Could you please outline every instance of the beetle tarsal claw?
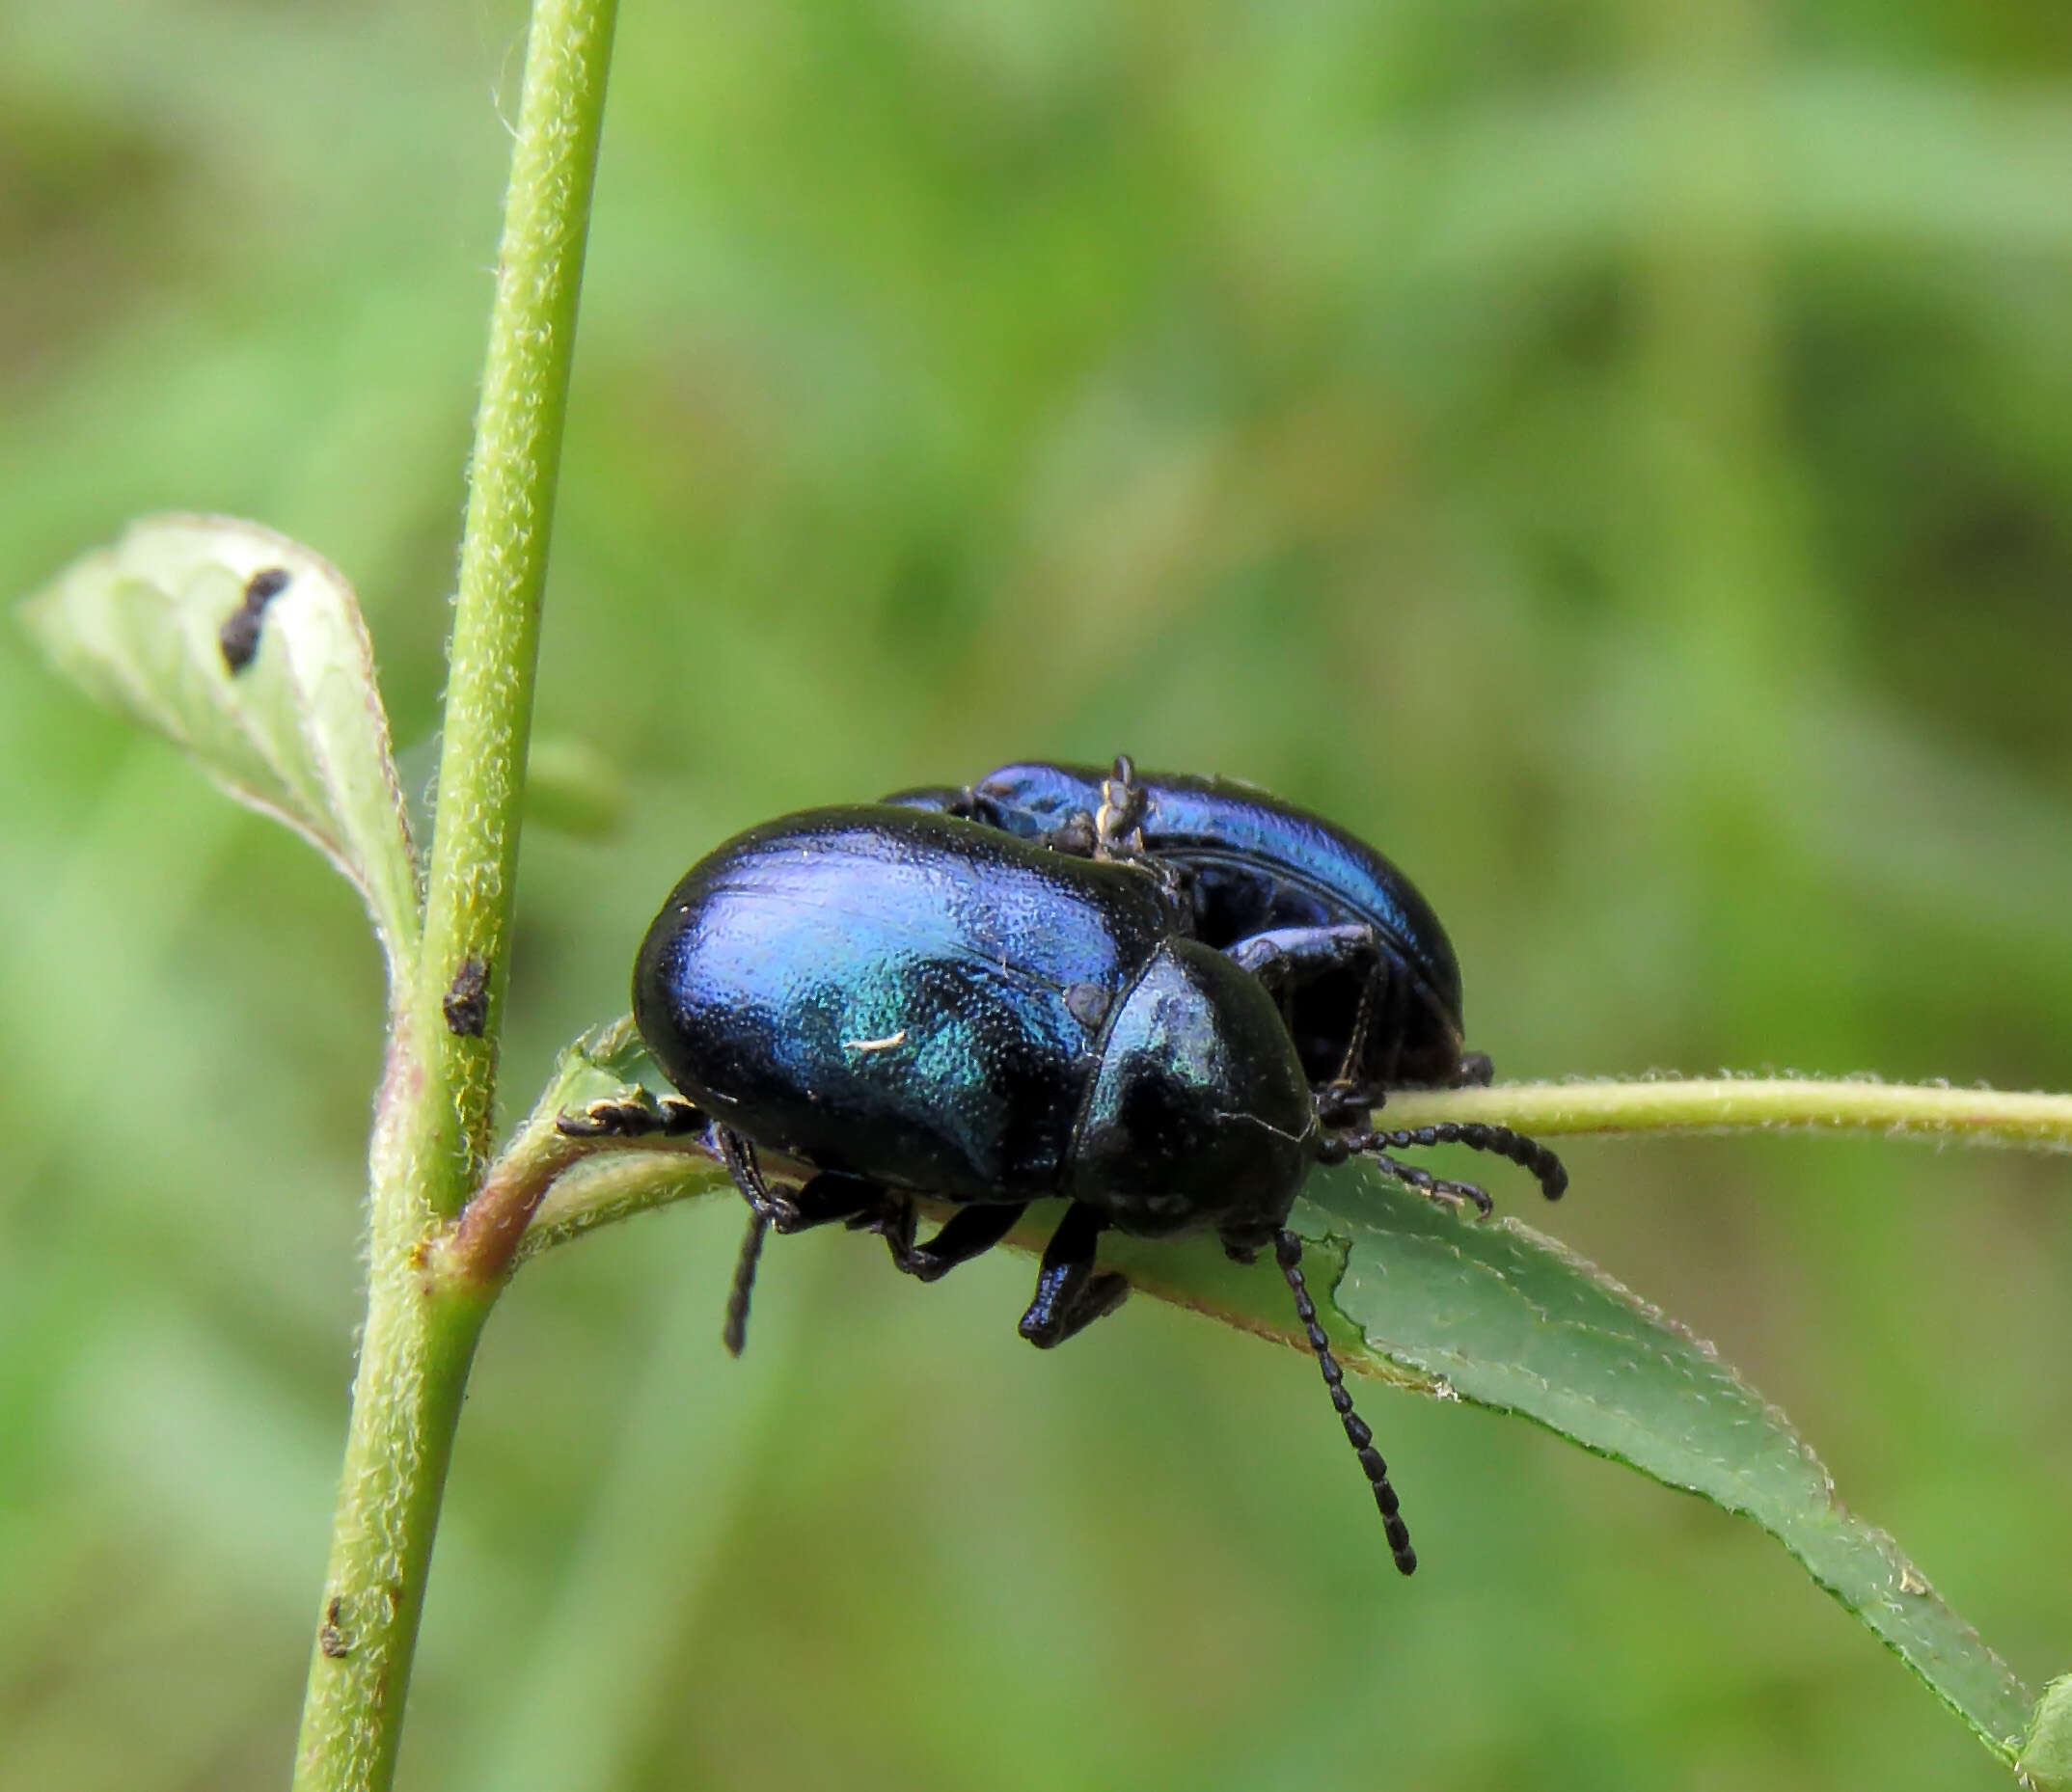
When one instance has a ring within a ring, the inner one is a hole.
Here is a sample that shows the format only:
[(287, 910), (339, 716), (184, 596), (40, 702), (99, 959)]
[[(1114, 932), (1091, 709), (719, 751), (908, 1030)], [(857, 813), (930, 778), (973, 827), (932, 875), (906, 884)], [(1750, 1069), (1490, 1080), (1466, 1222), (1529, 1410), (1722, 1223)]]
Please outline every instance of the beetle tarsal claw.
[(705, 1113), (689, 1101), (673, 1096), (660, 1101), (643, 1089), (629, 1097), (594, 1100), (578, 1111), (559, 1114), (556, 1121), (556, 1130), (567, 1137), (678, 1138), (705, 1133), (710, 1123)]
[[(643, 1090), (634, 1097), (596, 1100), (575, 1113), (564, 1112), (557, 1118), (557, 1131), (571, 1137), (637, 1136), (668, 1128), (669, 1117)], [(671, 1105), (693, 1112), (688, 1103), (676, 1101)]]

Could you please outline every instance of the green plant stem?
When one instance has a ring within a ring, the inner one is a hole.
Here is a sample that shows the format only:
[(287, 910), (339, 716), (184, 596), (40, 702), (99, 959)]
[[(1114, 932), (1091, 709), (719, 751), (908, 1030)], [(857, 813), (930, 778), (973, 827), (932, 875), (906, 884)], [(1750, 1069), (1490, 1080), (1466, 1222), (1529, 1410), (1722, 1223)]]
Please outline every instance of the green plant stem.
[(672, 1154), (650, 1150), (625, 1154), (598, 1154), (578, 1172), (560, 1177), (534, 1207), (513, 1256), (520, 1264), (544, 1251), (572, 1240), (600, 1226), (614, 1223), (663, 1206), (705, 1194), (733, 1190), (724, 1171), (713, 1158), (685, 1152)]
[[(393, 1778), (445, 1478), (473, 1352), (501, 1281), (440, 1276), (429, 1263), (433, 1242), (473, 1191), (487, 1154), (542, 592), (582, 267), (616, 0), (538, 0), (532, 21), (463, 537), (422, 960), (399, 989), (370, 1154), (368, 1308), (293, 1779), (296, 1792), (383, 1792)], [(445, 999), (466, 968), (478, 970), (487, 1012), (453, 1025)]]
[(486, 1022), (473, 1035), (436, 1026), (427, 1044), (419, 1148), (443, 1167), (440, 1207), (449, 1216), (460, 1208), (487, 1155), (500, 1016), (508, 974), (514, 879), (542, 597), (615, 0), (537, 0), (532, 22), (461, 550), (418, 1000), (418, 1014), (433, 1017), (463, 968), (477, 965), (486, 980)]
[[(379, 1792), (393, 1778), (439, 1508), (470, 1363), (497, 1290), (438, 1281), (423, 1270), (424, 1241), (437, 1222), (430, 1202), (413, 1182), (409, 1154), (394, 1148), (405, 1102), (396, 1100), (392, 1121), (385, 1099), (383, 1122), (377, 1122), (368, 1317), (353, 1388), (351, 1423), (292, 1780), (296, 1792)], [(417, 1082), (399, 1030), (383, 1090), (386, 1099)]]
[[(1503, 1126), (1534, 1135), (1789, 1129), (1817, 1129), (2072, 1152), (2072, 1096), (1842, 1080), (1738, 1078), (1503, 1084), (1486, 1088), (1392, 1093), (1377, 1123), (1404, 1130), (1449, 1123)], [(513, 1249), (505, 1244), (499, 1261), (520, 1263), (603, 1225), (725, 1185), (723, 1175), (708, 1160), (643, 1140), (590, 1140), (579, 1164), (573, 1156), (529, 1171), (528, 1224)]]
[(1487, 1088), (1393, 1094), (1382, 1110), (1381, 1125), (1408, 1129), (1445, 1123), (1503, 1125), (1535, 1135), (1790, 1129), (1851, 1131), (1977, 1144), (2072, 1151), (2072, 1096), (1857, 1080), (1731, 1078), (1508, 1084)]

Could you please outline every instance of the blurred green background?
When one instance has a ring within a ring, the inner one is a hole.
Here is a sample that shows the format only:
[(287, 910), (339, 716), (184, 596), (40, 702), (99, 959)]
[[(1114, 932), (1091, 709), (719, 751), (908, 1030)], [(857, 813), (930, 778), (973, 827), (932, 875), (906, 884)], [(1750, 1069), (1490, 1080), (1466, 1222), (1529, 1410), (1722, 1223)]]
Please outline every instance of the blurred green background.
[[(1397, 855), (1446, 917), (1467, 970), (1470, 1035), (1513, 1077), (1772, 1067), (2072, 1088), (2072, 16), (2059, 0), (1380, 0), (1196, 6), (1062, 0), (628, 5), (608, 121), (544, 645), (540, 729), (610, 755), (631, 801), (616, 837), (527, 836), (505, 1096), (522, 1106), (564, 1039), (622, 1008), (632, 946), (673, 876), (728, 830), (784, 809), (1054, 754), (1239, 774), (1333, 815)], [(462, 1430), (402, 1762), (411, 1788), (1996, 1787), (2006, 1779), (1920, 1686), (1754, 1531), (1511, 1422), (1370, 1390), (1426, 1567), (1400, 1584), (1307, 1362), (1144, 1301), (1052, 1360), (1015, 1338), (1030, 1265), (1002, 1257), (922, 1291), (843, 1235), (773, 1247), (745, 1361), (716, 1342), (737, 1215), (717, 1201), (604, 1235), (529, 1269), (491, 1324)], [(0, 1789), (281, 1785), (317, 1600), (360, 1294), (356, 1241), (381, 986), (353, 897), (312, 854), (62, 687), (0, 628)], [(363, 591), (401, 746), (430, 735), (520, 42), (513, 5), (69, 3), (0, 13), (0, 591), (21, 594), (141, 510), (206, 507), (263, 519), (336, 558)], [(1559, 1234), (1711, 1339), (1797, 1421), (1836, 1479), (2033, 1684), (2071, 1666), (2072, 1166), (2061, 1159), (1769, 1138), (1574, 1146)]]

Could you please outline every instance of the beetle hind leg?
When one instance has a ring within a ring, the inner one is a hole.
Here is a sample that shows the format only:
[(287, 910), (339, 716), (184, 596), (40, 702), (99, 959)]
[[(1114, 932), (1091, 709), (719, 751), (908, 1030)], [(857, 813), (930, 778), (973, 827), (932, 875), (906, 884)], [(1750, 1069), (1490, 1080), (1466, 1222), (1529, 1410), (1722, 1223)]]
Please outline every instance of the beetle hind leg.
[(914, 1243), (914, 1218), (912, 1201), (906, 1201), (890, 1224), (879, 1224), (898, 1269), (925, 1283), (936, 1282), (955, 1267), (994, 1248), (1023, 1216), (1027, 1204), (967, 1206), (959, 1208), (926, 1243)]
[(1145, 849), (1141, 828), (1149, 807), (1149, 792), (1137, 779), (1133, 763), (1128, 754), (1118, 754), (1108, 777), (1103, 781), (1100, 806), (1093, 818), (1095, 844), (1093, 856), (1104, 860), (1143, 856)]

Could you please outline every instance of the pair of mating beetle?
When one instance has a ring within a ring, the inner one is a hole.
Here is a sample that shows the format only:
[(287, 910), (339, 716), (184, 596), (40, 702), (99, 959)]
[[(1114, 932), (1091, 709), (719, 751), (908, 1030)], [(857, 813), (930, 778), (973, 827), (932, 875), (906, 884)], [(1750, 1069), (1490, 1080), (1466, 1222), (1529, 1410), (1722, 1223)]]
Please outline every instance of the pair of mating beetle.
[[(691, 868), (649, 929), (634, 969), (634, 1017), (653, 1059), (685, 1100), (603, 1102), (559, 1123), (570, 1134), (701, 1133), (751, 1208), (725, 1335), (738, 1353), (763, 1236), (836, 1221), (882, 1234), (899, 1269), (929, 1282), (1002, 1240), (1034, 1199), (1067, 1198), (1019, 1329), (1039, 1347), (1052, 1347), (1122, 1303), (1125, 1278), (1095, 1268), (1101, 1232), (1156, 1237), (1213, 1227), (1230, 1257), (1248, 1263), (1270, 1245), (1405, 1575), (1416, 1563), (1385, 1466), (1348, 1394), (1304, 1283), (1289, 1212), (1311, 1166), (1363, 1154), (1438, 1202), (1490, 1208), (1485, 1192), (1397, 1160), (1390, 1151), (1456, 1142), (1511, 1157), (1558, 1198), (1568, 1177), (1551, 1152), (1508, 1128), (1462, 1124), (1377, 1132), (1364, 1124), (1389, 1089), (1487, 1081), (1488, 1059), (1463, 1051), (1459, 968), (1441, 925), (1407, 879), (1377, 852), (1324, 821), (1241, 785), (1186, 775), (1138, 775), (1126, 757), (1109, 774), (1044, 763), (1005, 767), (969, 788), (903, 791), (875, 805), (807, 810), (741, 833)], [(795, 1191), (772, 1186), (757, 1152), (778, 1153), (810, 1172)], [(951, 1203), (957, 1211), (925, 1242), (916, 1242), (915, 1197)]]

